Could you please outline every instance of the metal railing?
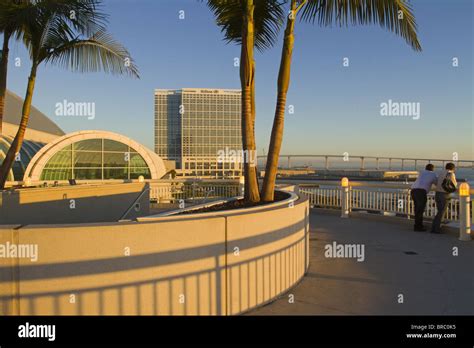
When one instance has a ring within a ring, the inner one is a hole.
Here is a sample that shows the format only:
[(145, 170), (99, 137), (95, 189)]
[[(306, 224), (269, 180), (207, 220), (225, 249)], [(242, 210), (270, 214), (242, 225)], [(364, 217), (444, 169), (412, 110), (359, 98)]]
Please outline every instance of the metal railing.
[[(414, 215), (414, 206), (410, 194), (410, 184), (396, 183), (376, 183), (351, 181), (349, 188), (349, 211), (367, 211), (402, 216), (411, 219)], [(217, 198), (237, 197), (241, 194), (242, 188), (238, 181), (232, 180), (189, 180), (185, 181), (167, 180), (154, 181), (150, 179), (150, 201), (155, 202), (175, 202), (181, 200), (206, 201)], [(342, 193), (339, 181), (316, 181), (310, 184), (305, 183), (299, 184), (299, 191), (307, 196), (312, 207), (336, 209), (342, 208)], [(445, 219), (449, 221), (459, 221), (460, 211), (460, 202), (458, 194), (452, 194), (449, 202)], [(428, 196), (425, 214), (425, 218), (434, 218), (437, 212), (433, 191)]]
[[(395, 184), (383, 185), (385, 184), (367, 184), (359, 182), (351, 182), (349, 189), (349, 211), (366, 211), (392, 214), (405, 216), (409, 219), (414, 216), (414, 206), (410, 194), (410, 189), (403, 184), (399, 185)], [(342, 190), (334, 184), (324, 182), (321, 184), (301, 184), (299, 191), (307, 196), (312, 207), (336, 209), (342, 208)], [(449, 221), (459, 221), (460, 213), (460, 202), (458, 194), (452, 194), (449, 202), (445, 219)], [(437, 211), (433, 192), (428, 194), (427, 206), (424, 215), (427, 218), (434, 218)], [(368, 187), (363, 187), (359, 185), (368, 185)]]
[(150, 200), (154, 202), (172, 202), (182, 200), (208, 200), (216, 198), (240, 196), (241, 187), (238, 181), (222, 181), (150, 181)]

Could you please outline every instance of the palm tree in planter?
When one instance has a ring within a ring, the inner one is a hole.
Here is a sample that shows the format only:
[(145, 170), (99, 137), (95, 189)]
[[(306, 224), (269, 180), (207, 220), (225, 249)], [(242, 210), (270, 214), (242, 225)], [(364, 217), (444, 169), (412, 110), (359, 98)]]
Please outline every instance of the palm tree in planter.
[[(50, 10), (62, 15), (64, 20), (69, 20), (76, 30), (87, 31), (101, 28), (105, 23), (106, 16), (97, 9), (100, 4), (99, 0), (0, 0), (0, 31), (3, 35), (3, 39), (2, 48), (0, 56), (0, 136), (2, 133), (2, 128), (4, 116), (8, 69), (9, 55), (9, 45), (11, 38), (20, 37), (25, 24), (35, 15), (35, 5), (41, 3)], [(74, 13), (76, 18), (71, 20), (71, 13)], [(15, 15), (11, 12), (15, 9)]]
[[(0, 189), (4, 188), (8, 174), (13, 164), (16, 154), (20, 151), (28, 123), (38, 68), (43, 63), (53, 64), (81, 72), (91, 72), (102, 71), (115, 74), (125, 74), (139, 78), (138, 71), (128, 51), (108, 34), (103, 27), (93, 25), (94, 17), (85, 20), (79, 13), (65, 18), (64, 12), (56, 7), (57, 3), (66, 6), (74, 2), (69, 0), (44, 0), (36, 3), (29, 7), (27, 16), (25, 9), (13, 6), (5, 16), (12, 18), (22, 18), (22, 29), (20, 36), (29, 51), (32, 66), (29, 75), (27, 88), (22, 110), (22, 116), (17, 133), (0, 168)], [(94, 27), (98, 30), (89, 37), (83, 37)], [(96, 0), (84, 0), (84, 3), (96, 3)]]
[[(0, 53), (0, 135), (2, 134), (3, 128), (3, 121), (5, 104), (5, 100), (7, 81), (8, 58), (9, 56), (9, 45), (10, 39), (13, 34), (16, 30), (15, 23), (4, 21), (0, 26), (0, 31), (3, 35), (3, 40), (2, 49)], [(0, 3), (2, 7), (7, 6), (11, 4), (12, 0), (2, 0)], [(4, 13), (2, 8), (0, 8), (0, 12)]]
[(11, 18), (7, 18), (3, 15), (13, 6), (22, 6), (27, 7), (31, 1), (25, 0), (16, 1), (12, 0), (0, 0), (0, 33), (2, 33), (3, 37), (2, 49), (0, 55), (0, 136), (3, 131), (3, 121), (5, 105), (5, 101), (7, 81), (9, 50), (9, 45), (11, 37), (19, 30), (21, 30), (21, 23)]
[(415, 51), (422, 51), (416, 32), (416, 22), (410, 6), (406, 0), (290, 0), (290, 6), (286, 22), (277, 89), (277, 100), (264, 179), (261, 195), (262, 201), (271, 202), (274, 198), (274, 191), (280, 151), (283, 137), (284, 121), (287, 93), (290, 81), (292, 55), (295, 41), (294, 32), (296, 18), (301, 14), (302, 21), (316, 22), (322, 26), (328, 26), (334, 23), (346, 26), (350, 23), (354, 25), (359, 24), (364, 25), (377, 24), (401, 36)]
[(221, 28), (227, 42), (233, 42), (241, 45), (240, 70), (240, 75), (242, 94), (242, 139), (243, 149), (245, 154), (244, 161), (245, 191), (244, 198), (246, 202), (254, 203), (260, 201), (260, 197), (257, 176), (255, 129), (255, 72), (254, 47), (261, 51), (270, 47), (275, 43), (284, 15), (281, 5), (276, 1), (250, 0), (207, 0), (207, 4), (215, 16), (217, 23)]

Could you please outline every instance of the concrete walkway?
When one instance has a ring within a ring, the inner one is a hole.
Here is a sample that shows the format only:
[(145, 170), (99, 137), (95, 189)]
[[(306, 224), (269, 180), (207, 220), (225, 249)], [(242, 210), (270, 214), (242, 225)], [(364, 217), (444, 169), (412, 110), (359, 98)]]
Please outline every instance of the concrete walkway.
[[(297, 286), (272, 303), (248, 313), (250, 315), (399, 315), (453, 315), (474, 314), (474, 241), (462, 242), (452, 235), (435, 235), (425, 232), (413, 232), (409, 226), (358, 218), (342, 219), (338, 216), (313, 211), (310, 218), (311, 228), (310, 243), (310, 267), (307, 275)], [(365, 246), (365, 261), (359, 262), (355, 259), (325, 257), (325, 245), (334, 242), (348, 244), (361, 244)], [(454, 247), (458, 248), (458, 256), (453, 256)], [(294, 303), (290, 303), (290, 294), (294, 295)], [(399, 295), (403, 295), (403, 303), (399, 303)]]

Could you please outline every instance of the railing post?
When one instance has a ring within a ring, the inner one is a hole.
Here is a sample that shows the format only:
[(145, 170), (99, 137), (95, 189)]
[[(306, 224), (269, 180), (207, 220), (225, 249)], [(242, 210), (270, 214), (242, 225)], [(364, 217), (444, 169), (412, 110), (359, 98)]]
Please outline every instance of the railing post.
[(244, 196), (245, 192), (245, 178), (244, 176), (240, 176), (239, 181), (239, 194), (242, 196)]
[(459, 240), (463, 241), (467, 241), (471, 240), (471, 225), (470, 202), (470, 188), (468, 183), (462, 183), (459, 188), (459, 194), (460, 212), (459, 219), (460, 227), (460, 231)]
[(328, 156), (325, 156), (325, 169), (326, 171), (329, 170), (329, 160)]
[(364, 157), (360, 157), (361, 162), (360, 169), (361, 170), (363, 171), (365, 169), (365, 165), (364, 161), (365, 159)]
[(349, 181), (347, 177), (345, 177), (341, 179), (341, 218), (348, 218), (349, 216), (350, 207), (349, 194)]
[(410, 220), (411, 218), (411, 189), (407, 189), (407, 195), (406, 197), (407, 201), (406, 205), (407, 211), (407, 219)]

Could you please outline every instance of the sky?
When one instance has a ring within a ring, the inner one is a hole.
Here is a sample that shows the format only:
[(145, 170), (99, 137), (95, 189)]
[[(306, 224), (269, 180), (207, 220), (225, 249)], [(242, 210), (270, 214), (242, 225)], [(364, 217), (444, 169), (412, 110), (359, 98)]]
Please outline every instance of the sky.
[[(459, 159), (474, 159), (473, 132), (473, 0), (412, 0), (423, 52), (416, 52), (400, 37), (378, 26), (322, 27), (297, 21), (291, 81), (287, 102), (295, 112), (286, 114), (282, 154), (342, 154), (346, 152), (350, 155), (450, 158), (457, 152)], [(108, 130), (126, 135), (153, 149), (154, 106), (153, 89), (204, 88), (240, 88), (238, 68), (234, 66), (234, 58), (240, 57), (240, 46), (226, 43), (210, 11), (203, 2), (196, 0), (104, 0), (104, 10), (109, 16), (108, 31), (128, 48), (140, 71), (141, 79), (136, 79), (99, 73), (81, 74), (46, 65), (39, 68), (33, 104), (67, 132), (90, 129)], [(258, 154), (267, 153), (275, 107), (277, 77), (281, 52), (282, 34), (273, 48), (256, 54), (256, 131)], [(27, 52), (21, 43), (11, 43), (8, 88), (23, 97), (25, 93), (30, 64)], [(95, 118), (55, 116), (56, 104), (65, 101), (95, 103)], [(419, 117), (381, 116), (381, 103), (413, 103), (413, 107), (419, 106)], [(349, 58), (349, 66), (343, 67), (343, 58)], [(458, 66), (453, 68), (453, 58), (457, 58)]]

